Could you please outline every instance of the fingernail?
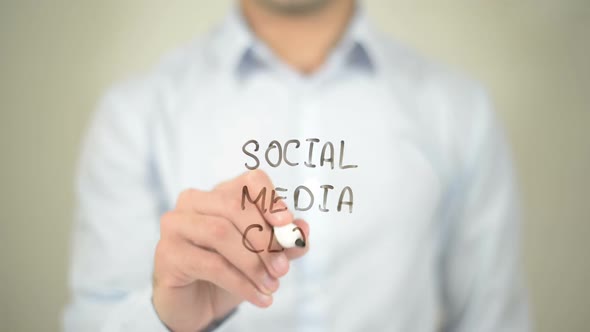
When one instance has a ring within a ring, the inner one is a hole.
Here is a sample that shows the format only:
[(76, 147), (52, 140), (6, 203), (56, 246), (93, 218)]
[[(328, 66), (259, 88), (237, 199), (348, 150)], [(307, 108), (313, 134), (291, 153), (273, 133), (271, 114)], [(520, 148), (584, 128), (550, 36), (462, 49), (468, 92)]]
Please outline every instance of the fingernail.
[(267, 274), (265, 274), (262, 279), (263, 288), (265, 289), (267, 294), (272, 294), (277, 288), (277, 286), (278, 280), (274, 278)]
[(266, 306), (271, 304), (272, 302), (272, 296), (270, 296), (260, 292), (257, 292), (257, 297), (261, 304)]
[(288, 268), (288, 261), (286, 255), (282, 254), (279, 254), (271, 258), (271, 264), (274, 270), (281, 275), (287, 272)]
[(280, 224), (285, 224), (290, 222), (293, 217), (292, 213), (288, 210), (288, 206), (286, 204), (283, 200), (278, 200), (274, 205), (274, 206), (271, 211), (275, 211), (271, 213), (271, 218), (274, 218), (275, 222), (279, 223)]
[(282, 224), (281, 225), (290, 223), (292, 221), (293, 217), (292, 213), (288, 210), (284, 210), (284, 211), (277, 212), (272, 214), (278, 224)]

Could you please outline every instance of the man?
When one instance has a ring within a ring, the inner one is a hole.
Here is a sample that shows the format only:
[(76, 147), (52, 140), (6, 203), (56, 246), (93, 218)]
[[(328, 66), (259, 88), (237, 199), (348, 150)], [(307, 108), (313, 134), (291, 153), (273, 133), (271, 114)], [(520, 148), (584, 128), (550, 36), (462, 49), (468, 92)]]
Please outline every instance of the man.
[[(507, 148), (484, 93), (476, 84), (391, 42), (375, 31), (353, 0), (242, 0), (220, 28), (171, 56), (147, 76), (113, 88), (102, 101), (85, 142), (78, 175), (79, 199), (71, 272), (73, 298), (65, 313), (66, 331), (296, 331), (527, 331), (529, 323), (520, 272), (517, 198)], [(292, 223), (301, 230), (306, 246), (280, 250), (271, 228)]]

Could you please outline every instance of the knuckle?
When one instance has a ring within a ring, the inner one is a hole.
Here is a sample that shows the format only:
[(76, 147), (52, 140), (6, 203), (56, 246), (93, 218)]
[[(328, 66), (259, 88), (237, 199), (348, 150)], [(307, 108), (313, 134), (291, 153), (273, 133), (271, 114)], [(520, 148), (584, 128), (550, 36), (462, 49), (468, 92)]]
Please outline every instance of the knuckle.
[(221, 201), (227, 201), (233, 198), (235, 198), (234, 192), (232, 191), (215, 191), (217, 192), (213, 192), (212, 195), (213, 199), (215, 199)]
[(175, 220), (177, 219), (178, 215), (175, 211), (170, 211), (163, 214), (160, 220), (160, 227), (161, 233), (165, 234), (173, 231), (174, 229)]
[(166, 241), (161, 240), (158, 243), (155, 251), (154, 262), (159, 271), (160, 268), (165, 268), (171, 264), (175, 257), (172, 253), (174, 252), (171, 245)]
[(160, 258), (164, 258), (167, 252), (167, 246), (164, 240), (160, 240), (157, 245), (156, 247), (155, 254), (156, 259)]
[(225, 199), (227, 205), (232, 213), (236, 211), (240, 211), (242, 209), (241, 206), (241, 199), (237, 197), (233, 196), (227, 196)]
[(228, 190), (228, 188), (232, 185), (233, 181), (224, 181), (219, 183), (215, 186), (214, 191), (223, 191)]
[(189, 188), (184, 190), (179, 194), (178, 199), (178, 203), (184, 202), (188, 202), (192, 200), (198, 193), (198, 190), (191, 188)]
[(157, 287), (171, 288), (175, 286), (176, 286), (175, 278), (169, 275), (165, 275), (163, 276), (159, 276), (154, 278), (154, 285)]
[(268, 176), (265, 171), (264, 171), (260, 169), (256, 169), (246, 173), (246, 182), (249, 183), (259, 183), (268, 181)]

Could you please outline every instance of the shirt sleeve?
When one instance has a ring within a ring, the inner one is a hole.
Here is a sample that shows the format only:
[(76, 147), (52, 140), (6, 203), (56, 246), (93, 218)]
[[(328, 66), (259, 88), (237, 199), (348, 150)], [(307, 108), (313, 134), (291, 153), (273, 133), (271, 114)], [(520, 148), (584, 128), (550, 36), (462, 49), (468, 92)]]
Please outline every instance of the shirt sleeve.
[(163, 205), (156, 174), (151, 166), (150, 129), (152, 100), (147, 100), (136, 86), (121, 86), (108, 93), (95, 114), (83, 145), (77, 177), (76, 194), (76, 208), (72, 239), (69, 278), (71, 297), (63, 315), (63, 329), (68, 332), (80, 331), (93, 332), (145, 331), (164, 332), (168, 331), (158, 318), (151, 301), (151, 284), (154, 252), (159, 236), (159, 218)]
[(443, 331), (463, 332), (476, 331), (482, 332), (503, 331), (530, 331), (527, 298), (521, 269), (519, 200), (509, 150), (501, 129), (494, 117), (489, 100), (484, 93), (478, 93), (469, 110), (467, 130), (460, 131), (464, 158), (461, 162), (460, 172), (450, 187), (445, 214), (447, 228), (443, 245), (441, 265), (442, 274), (443, 308), (445, 315)]

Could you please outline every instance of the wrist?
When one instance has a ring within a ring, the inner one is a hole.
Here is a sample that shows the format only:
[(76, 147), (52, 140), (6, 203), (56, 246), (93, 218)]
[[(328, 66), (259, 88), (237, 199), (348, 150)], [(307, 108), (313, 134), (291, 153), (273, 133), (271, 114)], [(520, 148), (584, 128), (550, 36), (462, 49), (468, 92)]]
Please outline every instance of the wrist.
[(201, 331), (211, 324), (215, 319), (212, 311), (209, 306), (199, 303), (198, 297), (188, 289), (184, 288), (172, 288), (162, 289), (162, 287), (153, 287), (152, 304), (157, 315), (162, 324), (170, 331), (175, 332), (190, 332)]

